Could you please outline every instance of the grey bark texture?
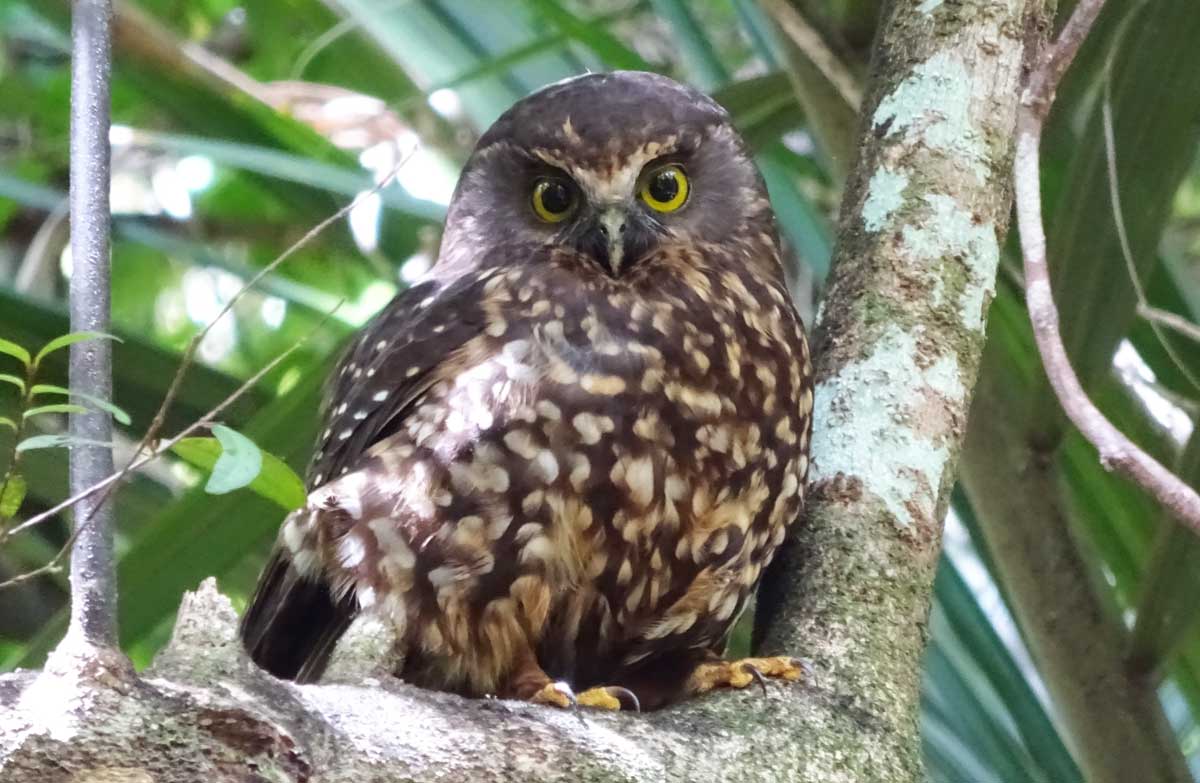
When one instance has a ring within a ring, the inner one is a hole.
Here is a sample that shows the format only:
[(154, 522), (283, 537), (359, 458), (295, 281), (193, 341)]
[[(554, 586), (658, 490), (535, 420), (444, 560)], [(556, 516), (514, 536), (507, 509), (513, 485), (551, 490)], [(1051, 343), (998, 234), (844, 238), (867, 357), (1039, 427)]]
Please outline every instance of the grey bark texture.
[(83, 679), (26, 671), (0, 677), (0, 778), (13, 783), (70, 781), (523, 781), (817, 781), (835, 783), (916, 783), (924, 780), (917, 729), (919, 670), (941, 530), (983, 342), (983, 329), (1009, 206), (1008, 175), (1019, 79), (1029, 44), (1039, 38), (1042, 0), (892, 0), (885, 12), (859, 143), (860, 163), (846, 190), (838, 250), (817, 338), (816, 430), (807, 516), (772, 567), (760, 604), (756, 634), (762, 653), (794, 653), (811, 659), (815, 677), (806, 685), (715, 695), (652, 714), (574, 713), (506, 701), (468, 700), (385, 681), (300, 686), (272, 679), (251, 667), (236, 644), (234, 612), (210, 584), (184, 604), (172, 643), (140, 679), (115, 666)]
[[(73, 269), (69, 285), (71, 331), (108, 332), (110, 319), (110, 150), (111, 2), (107, 0), (78, 0), (74, 5), (72, 23), (73, 42), (70, 147), (70, 242)], [(74, 509), (76, 532), (70, 567), (71, 617), (68, 638), (72, 648), (116, 646), (116, 585), (113, 546), (113, 506), (96, 497), (79, 502)], [(69, 378), (71, 389), (105, 401), (112, 400), (112, 348), (107, 340), (90, 340), (70, 345)], [(111, 445), (75, 445), (70, 451), (70, 486), (72, 495), (110, 476), (114, 468)], [(106, 444), (112, 441), (112, 419), (108, 412), (95, 410), (70, 415), (70, 435), (91, 444)]]

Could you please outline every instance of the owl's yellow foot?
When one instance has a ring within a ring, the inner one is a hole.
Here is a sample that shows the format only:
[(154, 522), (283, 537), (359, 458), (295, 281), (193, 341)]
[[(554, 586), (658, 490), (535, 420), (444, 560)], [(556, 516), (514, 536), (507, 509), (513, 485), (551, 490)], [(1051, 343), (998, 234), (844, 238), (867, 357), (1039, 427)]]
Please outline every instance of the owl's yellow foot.
[(799, 659), (785, 656), (747, 658), (734, 661), (712, 661), (699, 664), (693, 671), (688, 680), (687, 691), (692, 694), (701, 694), (721, 687), (744, 688), (756, 682), (766, 691), (766, 678), (778, 679), (790, 682), (800, 681), (809, 678), (808, 666)]
[(565, 683), (557, 682), (548, 682), (529, 699), (532, 703), (568, 709), (574, 707), (577, 701), (573, 692)]
[(636, 695), (627, 689), (619, 686), (600, 686), (589, 689), (577, 695), (572, 690), (565, 682), (550, 682), (537, 691), (529, 700), (534, 703), (567, 709), (579, 706), (609, 710), (631, 709), (640, 712), (640, 704)]
[(637, 712), (641, 711), (640, 702), (637, 696), (632, 691), (620, 686), (597, 686), (584, 691), (578, 695), (577, 700), (580, 705), (601, 709), (612, 710), (631, 710)]

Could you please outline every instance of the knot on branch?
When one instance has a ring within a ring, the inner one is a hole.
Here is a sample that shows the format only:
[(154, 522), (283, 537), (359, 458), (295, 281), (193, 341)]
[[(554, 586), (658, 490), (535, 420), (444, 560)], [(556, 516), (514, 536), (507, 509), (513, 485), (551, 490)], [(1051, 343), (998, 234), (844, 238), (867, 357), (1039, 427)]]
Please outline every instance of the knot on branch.
[(209, 682), (211, 678), (225, 676), (244, 671), (252, 665), (238, 638), (238, 617), (229, 599), (219, 592), (215, 578), (209, 577), (203, 581), (195, 592), (186, 593), (181, 603), (172, 637), (167, 645), (158, 655), (148, 673), (187, 682)]

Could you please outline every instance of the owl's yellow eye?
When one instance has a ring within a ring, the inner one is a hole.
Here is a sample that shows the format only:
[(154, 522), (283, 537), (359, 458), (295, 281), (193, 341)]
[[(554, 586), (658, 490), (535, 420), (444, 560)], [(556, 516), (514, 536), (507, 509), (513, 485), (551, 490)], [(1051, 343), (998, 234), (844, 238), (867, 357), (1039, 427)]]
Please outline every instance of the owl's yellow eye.
[(556, 223), (562, 221), (570, 215), (575, 205), (575, 197), (574, 192), (570, 185), (559, 179), (545, 178), (537, 181), (532, 194), (532, 206), (538, 217), (549, 223)]
[(689, 181), (680, 165), (670, 164), (653, 171), (646, 179), (640, 191), (640, 196), (645, 203), (655, 210), (664, 213), (674, 212), (683, 206), (689, 195)]

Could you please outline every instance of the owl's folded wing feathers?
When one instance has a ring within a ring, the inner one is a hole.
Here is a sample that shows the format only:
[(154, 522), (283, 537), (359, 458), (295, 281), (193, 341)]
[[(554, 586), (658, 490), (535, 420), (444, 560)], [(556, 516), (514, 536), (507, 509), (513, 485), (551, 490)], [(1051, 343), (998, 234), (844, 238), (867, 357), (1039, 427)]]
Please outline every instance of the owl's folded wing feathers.
[[(406, 290), (396, 297), (359, 336), (339, 364), (326, 395), (324, 422), (308, 478), (310, 493), (336, 477), (352, 472), (369, 448), (398, 430), (408, 412), (418, 405), (439, 365), (486, 327), (484, 288), (490, 273), (470, 273), (445, 285), (432, 280)], [(250, 656), (259, 666), (282, 678), (310, 681), (318, 680), (338, 640), (359, 610), (354, 593), (336, 590), (317, 569), (298, 569), (288, 548), (277, 544), (242, 620), (240, 635)], [(312, 509), (301, 509), (294, 514), (310, 514)]]

